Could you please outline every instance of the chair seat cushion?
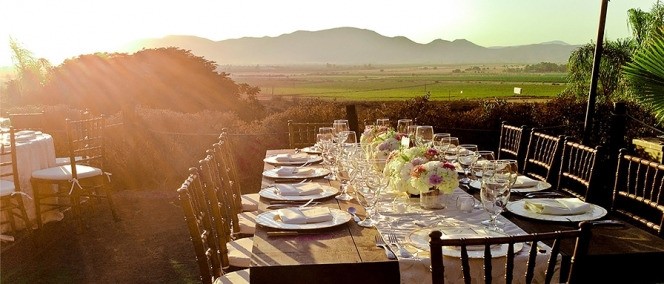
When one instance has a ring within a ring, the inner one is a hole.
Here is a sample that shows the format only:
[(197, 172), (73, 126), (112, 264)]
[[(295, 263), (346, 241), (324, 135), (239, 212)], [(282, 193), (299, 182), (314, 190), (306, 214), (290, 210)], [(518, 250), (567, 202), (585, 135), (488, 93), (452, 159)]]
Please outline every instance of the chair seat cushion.
[[(32, 178), (52, 180), (60, 180), (58, 181), (68, 180), (72, 178), (72, 170), (71, 165), (64, 165), (38, 170), (32, 172)], [(98, 168), (82, 165), (76, 165), (77, 174), (79, 179), (92, 177), (102, 175), (103, 171)]]
[(258, 212), (254, 211), (256, 212), (245, 212), (238, 214), (238, 221), (240, 229), (240, 233), (243, 234), (248, 234), (252, 235), (255, 233), (256, 225), (256, 218), (258, 214)]
[(251, 264), (251, 257), (253, 244), (253, 240), (252, 236), (247, 238), (243, 238), (229, 242), (226, 244), (228, 251), (229, 265), (236, 267), (248, 268)]
[(0, 196), (6, 196), (11, 195), (14, 191), (15, 193), (15, 186), (13, 182), (11, 181), (4, 180), (0, 180)]
[(249, 269), (245, 269), (241, 270), (228, 273), (225, 274), (220, 277), (219, 277), (212, 283), (217, 284), (247, 284), (249, 283), (250, 275)]
[(258, 205), (260, 197), (261, 196), (257, 193), (253, 193), (249, 194), (245, 194), (241, 195), (242, 211), (257, 211), (258, 209)]

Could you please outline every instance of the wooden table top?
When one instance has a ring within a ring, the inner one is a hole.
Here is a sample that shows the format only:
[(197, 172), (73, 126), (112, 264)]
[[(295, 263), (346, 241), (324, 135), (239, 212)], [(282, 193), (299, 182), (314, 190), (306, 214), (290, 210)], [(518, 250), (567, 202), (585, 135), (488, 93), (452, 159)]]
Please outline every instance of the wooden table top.
[[(321, 234), (274, 237), (268, 237), (267, 232), (279, 230), (257, 225), (252, 250), (251, 283), (347, 283), (365, 280), (369, 283), (399, 283), (399, 275), (398, 262), (394, 260), (388, 260), (382, 248), (375, 247), (375, 237), (379, 232), (374, 228), (367, 228), (361, 227), (352, 221), (331, 228), (311, 230)], [(323, 200), (319, 205), (346, 211), (350, 205), (358, 209), (358, 215), (364, 216), (364, 209), (353, 200), (349, 201), (341, 201), (331, 197)], [(313, 181), (339, 188), (338, 182), (320, 178)], [(268, 200), (261, 197), (259, 207), (259, 212), (267, 211)], [(274, 185), (274, 180), (263, 177), (262, 186)], [(288, 153), (290, 150), (270, 150), (267, 154)], [(266, 163), (265, 170), (275, 167)]]

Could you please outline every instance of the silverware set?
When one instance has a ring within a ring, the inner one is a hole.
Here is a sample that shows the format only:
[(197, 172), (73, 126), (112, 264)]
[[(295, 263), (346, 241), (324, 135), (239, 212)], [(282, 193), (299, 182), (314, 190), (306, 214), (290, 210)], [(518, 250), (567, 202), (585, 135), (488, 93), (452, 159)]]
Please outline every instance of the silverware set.
[(383, 248), (388, 259), (396, 259), (396, 255), (385, 241), (380, 234), (378, 234), (375, 236), (376, 246), (379, 247)]

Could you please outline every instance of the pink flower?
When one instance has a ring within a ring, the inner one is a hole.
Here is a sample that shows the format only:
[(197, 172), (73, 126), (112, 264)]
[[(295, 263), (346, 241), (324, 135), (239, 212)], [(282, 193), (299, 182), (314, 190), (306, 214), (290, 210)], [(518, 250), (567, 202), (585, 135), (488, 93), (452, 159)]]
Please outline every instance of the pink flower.
[(444, 168), (452, 170), (456, 170), (456, 168), (453, 164), (446, 162), (444, 164), (443, 162), (443, 166), (442, 164), (443, 168)]
[(416, 157), (418, 158), (414, 158), (411, 162), (412, 165), (415, 166), (423, 164), (427, 161), (426, 160), (422, 158)]
[(441, 177), (436, 174), (432, 174), (429, 178), (429, 182), (432, 186), (436, 186), (442, 182), (443, 181), (442, 177)]
[(420, 176), (423, 173), (427, 171), (423, 165), (416, 165), (411, 171), (411, 176), (416, 177), (416, 178)]
[(424, 155), (429, 159), (431, 159), (437, 156), (438, 155), (438, 151), (436, 149), (430, 148), (428, 149), (427, 149)]

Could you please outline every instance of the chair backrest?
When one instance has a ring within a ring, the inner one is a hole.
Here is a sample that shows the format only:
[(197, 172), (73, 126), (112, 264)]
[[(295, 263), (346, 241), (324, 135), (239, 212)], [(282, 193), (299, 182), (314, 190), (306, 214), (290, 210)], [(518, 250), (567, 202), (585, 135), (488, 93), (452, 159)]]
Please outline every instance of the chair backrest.
[(613, 199), (611, 208), (612, 212), (617, 214), (655, 234), (664, 238), (664, 165), (659, 163), (627, 154), (627, 149), (621, 149), (620, 151), (616, 173), (616, 178), (613, 191)]
[(530, 131), (530, 127), (524, 125), (519, 127), (518, 126), (510, 125), (506, 122), (502, 122), (501, 127), (500, 136), (497, 154), (497, 159), (514, 159), (518, 161), (519, 172), (523, 169), (523, 162), (525, 158), (525, 150), (527, 146)]
[(556, 137), (536, 131), (538, 130), (534, 128), (531, 132), (524, 163), (522, 167), (522, 173), (532, 178), (547, 182), (553, 185), (556, 185), (558, 181), (557, 177), (559, 170), (559, 166), (562, 152), (562, 148), (565, 137), (561, 136)]
[(221, 168), (219, 169), (222, 176), (226, 178), (233, 194), (234, 206), (237, 208), (242, 208), (242, 202), (241, 198), (242, 194), (242, 189), (239, 177), (236, 160), (234, 154), (231, 143), (228, 139), (228, 135), (226, 132), (222, 132), (217, 143), (213, 144), (216, 161)]
[(183, 210), (184, 216), (194, 248), (197, 262), (203, 283), (213, 283), (214, 279), (222, 274), (221, 266), (221, 259), (217, 245), (218, 241), (214, 240), (216, 238), (216, 234), (212, 227), (212, 221), (211, 214), (208, 213), (208, 206), (200, 176), (196, 168), (192, 168), (188, 177), (177, 191), (180, 202)]
[(599, 180), (602, 168), (602, 163), (605, 158), (603, 148), (600, 146), (593, 148), (568, 140), (564, 140), (562, 155), (558, 177), (557, 189), (564, 191), (584, 201), (608, 207), (610, 198), (610, 194), (606, 194), (603, 192), (603, 183)]
[(11, 176), (11, 180), (14, 184), (15, 190), (20, 192), (20, 185), (18, 172), (17, 159), (16, 145), (15, 134), (15, 127), (10, 127), (8, 128), (0, 128), (0, 133), (2, 141), (0, 145), (0, 179), (5, 179)]
[(573, 256), (569, 258), (562, 258), (561, 262), (566, 262), (565, 265), (570, 264), (569, 275), (559, 275), (560, 282), (568, 281), (572, 283), (578, 282), (579, 268), (583, 267), (587, 253), (590, 239), (590, 230), (593, 223), (589, 222), (582, 222), (577, 230), (570, 230), (500, 237), (445, 239), (441, 239), (442, 234), (439, 230), (430, 233), (430, 244), (432, 279), (432, 283), (444, 283), (445, 264), (442, 253), (443, 246), (455, 246), (460, 247), (461, 255), (460, 262), (462, 267), (464, 283), (471, 283), (471, 267), (468, 252), (470, 246), (484, 246), (484, 283), (492, 283), (492, 254), (491, 247), (495, 245), (507, 245), (507, 250), (504, 283), (511, 283), (513, 279), (514, 261), (517, 253), (514, 249), (514, 243), (524, 243), (529, 244), (528, 259), (525, 280), (520, 282), (530, 283), (534, 277), (534, 270), (538, 253), (538, 243), (546, 241), (553, 241), (547, 263), (545, 275), (545, 282), (550, 283), (553, 278), (558, 256), (561, 250), (561, 243), (576, 241)]
[(72, 166), (72, 173), (74, 178), (76, 178), (76, 170), (74, 165), (81, 164), (104, 169), (104, 156), (105, 152), (104, 143), (105, 119), (103, 115), (91, 117), (78, 120), (66, 119), (66, 129), (68, 142), (70, 163)]
[(33, 113), (13, 113), (7, 114), (10, 120), (12, 125), (17, 129), (22, 130), (26, 129), (43, 131), (45, 122), (44, 117), (45, 117), (44, 112), (35, 112)]
[(328, 127), (332, 125), (329, 123), (299, 122), (294, 122), (291, 120), (288, 121), (288, 126), (289, 144), (290, 148), (301, 148), (310, 146), (315, 144), (318, 132), (320, 127)]
[(234, 233), (240, 233), (239, 219), (237, 214), (242, 210), (234, 204), (234, 195), (229, 182), (224, 174), (220, 172), (220, 167), (223, 171), (223, 165), (215, 158), (214, 151), (208, 150), (208, 155), (203, 159), (199, 161), (199, 168), (202, 176), (206, 191), (211, 195), (209, 198), (211, 204), (217, 204), (211, 210), (215, 223), (215, 227), (223, 240), (227, 242), (234, 238)]

